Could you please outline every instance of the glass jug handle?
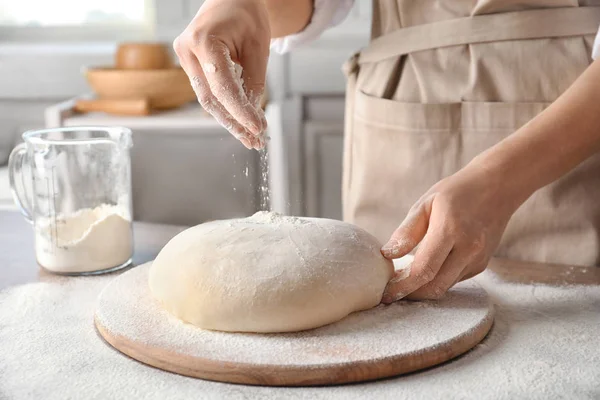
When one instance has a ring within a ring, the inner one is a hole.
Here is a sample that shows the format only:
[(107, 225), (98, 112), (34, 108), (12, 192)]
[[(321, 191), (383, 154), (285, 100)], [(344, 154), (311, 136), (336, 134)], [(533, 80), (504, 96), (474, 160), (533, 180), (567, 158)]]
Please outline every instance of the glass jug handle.
[(15, 179), (20, 175), (23, 191), (24, 192), (26, 191), (25, 179), (23, 173), (23, 168), (27, 153), (27, 147), (25, 143), (21, 143), (13, 149), (9, 157), (8, 167), (10, 187), (14, 201), (27, 221), (33, 224), (31, 203), (25, 192), (21, 194), (15, 183)]

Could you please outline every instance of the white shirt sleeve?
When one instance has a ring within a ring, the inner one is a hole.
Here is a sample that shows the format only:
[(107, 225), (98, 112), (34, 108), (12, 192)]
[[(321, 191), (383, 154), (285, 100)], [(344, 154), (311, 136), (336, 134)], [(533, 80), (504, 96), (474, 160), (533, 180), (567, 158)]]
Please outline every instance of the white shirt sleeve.
[(592, 51), (592, 59), (596, 60), (600, 54), (600, 27), (599, 30), (595, 38)]
[(284, 53), (303, 44), (311, 42), (317, 39), (325, 30), (338, 24), (344, 20), (353, 6), (354, 0), (314, 0), (314, 5), (313, 14), (309, 23), (304, 30), (298, 33), (283, 37), (271, 40), (271, 49), (279, 53)]

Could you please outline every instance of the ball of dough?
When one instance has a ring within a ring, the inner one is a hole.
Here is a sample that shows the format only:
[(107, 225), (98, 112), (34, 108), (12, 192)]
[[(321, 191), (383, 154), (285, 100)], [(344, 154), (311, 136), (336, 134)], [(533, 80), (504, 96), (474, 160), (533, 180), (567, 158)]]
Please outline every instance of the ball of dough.
[(353, 225), (336, 220), (292, 217), (266, 212), (260, 212), (248, 218), (209, 222), (190, 228), (176, 236), (165, 246), (152, 264), (149, 275), (149, 283), (152, 294), (171, 313), (184, 321), (205, 329), (225, 331), (258, 332), (288, 332), (314, 328), (340, 320), (352, 312), (368, 309), (379, 304), (386, 285), (393, 273), (393, 263), (381, 255), (379, 242), (372, 235)]

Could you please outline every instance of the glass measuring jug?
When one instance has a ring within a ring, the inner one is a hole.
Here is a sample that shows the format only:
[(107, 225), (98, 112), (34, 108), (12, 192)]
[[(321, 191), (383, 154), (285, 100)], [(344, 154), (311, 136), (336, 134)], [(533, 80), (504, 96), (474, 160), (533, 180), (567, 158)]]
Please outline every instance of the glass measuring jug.
[(14, 200), (27, 220), (33, 224), (35, 236), (35, 253), (38, 264), (51, 272), (70, 275), (89, 274), (112, 271), (129, 265), (133, 254), (130, 149), (132, 145), (131, 130), (121, 127), (68, 127), (24, 132), (23, 136), (24, 142), (13, 149), (9, 158), (9, 179)]

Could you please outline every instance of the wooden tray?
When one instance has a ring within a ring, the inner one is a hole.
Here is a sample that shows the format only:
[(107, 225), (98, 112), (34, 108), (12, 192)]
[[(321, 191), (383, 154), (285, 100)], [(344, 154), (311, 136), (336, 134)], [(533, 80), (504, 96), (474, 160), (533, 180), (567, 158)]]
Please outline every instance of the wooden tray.
[(338, 384), (376, 379), (411, 372), (445, 362), (471, 349), (485, 337), (493, 323), (493, 306), (486, 292), (474, 282), (463, 282), (453, 288), (445, 298), (436, 302), (400, 302), (353, 314), (336, 323), (316, 329), (297, 333), (273, 334), (228, 333), (203, 330), (184, 323), (164, 311), (151, 295), (148, 286), (149, 263), (126, 272), (116, 278), (100, 293), (95, 316), (96, 327), (104, 339), (119, 351), (137, 360), (155, 367), (188, 376), (218, 381), (259, 385), (290, 385), (297, 386)]

